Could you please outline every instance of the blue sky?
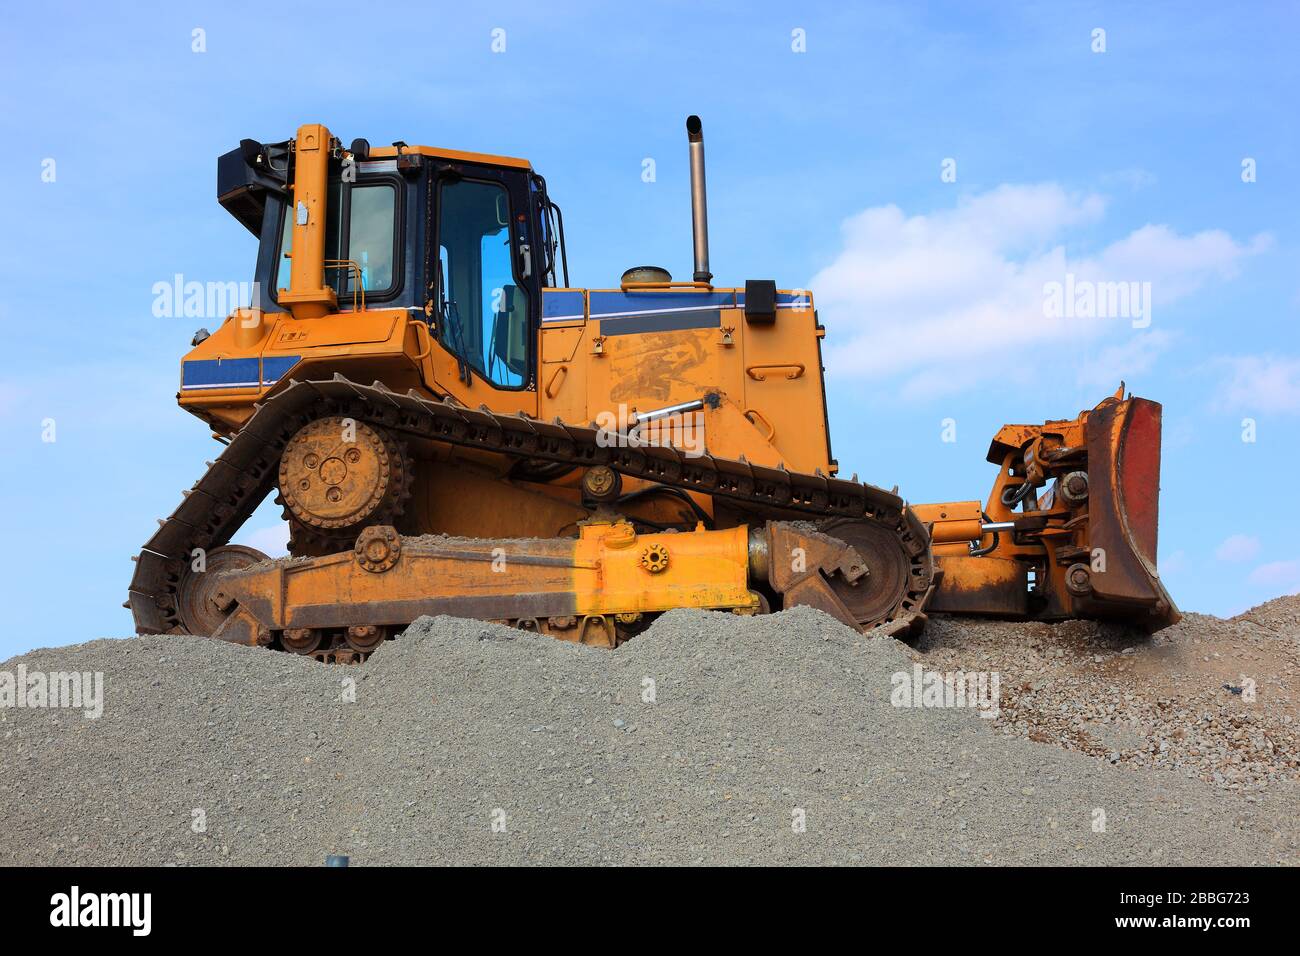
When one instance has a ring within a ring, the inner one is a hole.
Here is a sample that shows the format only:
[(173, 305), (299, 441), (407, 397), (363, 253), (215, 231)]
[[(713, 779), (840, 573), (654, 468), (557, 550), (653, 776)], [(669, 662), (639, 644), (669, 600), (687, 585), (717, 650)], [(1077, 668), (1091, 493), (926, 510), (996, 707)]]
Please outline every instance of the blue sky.
[[(417, 142), (530, 157), (565, 210), (573, 283), (608, 288), (628, 265), (652, 262), (685, 276), (691, 258), (683, 117), (696, 111), (706, 123), (713, 270), (723, 285), (758, 276), (814, 290), (825, 325), (834, 450), (846, 470), (920, 501), (985, 497), (993, 475), (983, 453), (1000, 423), (1073, 416), (1119, 384), (1166, 405), (1160, 564), (1169, 589), (1183, 608), (1227, 615), (1300, 586), (1299, 521), (1284, 489), (1296, 473), (1300, 396), (1297, 123), (1297, 6), (1196, 4), (729, 4), (333, 4), (66, 4), (12, 6), (0, 38), (0, 209), (10, 237), (0, 263), (0, 431), (6, 539), (0, 563), (6, 612), (0, 655), (131, 632), (123, 602), (133, 554), (219, 449), (174, 400), (178, 363), (198, 322), (152, 316), (153, 284), (173, 277), (222, 282), (250, 278), (254, 241), (214, 201), (215, 158), (245, 137), (284, 140), (303, 122), (324, 122), (344, 139)], [(1122, 316), (1069, 327), (1043, 319), (1042, 281), (1066, 272), (1101, 281), (1151, 282), (1151, 325), (1141, 329)], [(276, 524), (266, 508), (248, 526), (253, 537)], [(946, 418), (956, 421), (957, 442), (940, 440)], [(1094, 29), (1105, 29), (1105, 53), (1092, 52)], [(655, 159), (655, 182), (642, 181), (643, 159)], [(1244, 159), (1254, 159), (1256, 182), (1242, 182)], [(493, 30), (505, 30), (505, 52), (492, 52)], [(941, 179), (944, 160), (955, 160), (956, 182)], [(1255, 421), (1255, 441), (1243, 441), (1243, 418)]]

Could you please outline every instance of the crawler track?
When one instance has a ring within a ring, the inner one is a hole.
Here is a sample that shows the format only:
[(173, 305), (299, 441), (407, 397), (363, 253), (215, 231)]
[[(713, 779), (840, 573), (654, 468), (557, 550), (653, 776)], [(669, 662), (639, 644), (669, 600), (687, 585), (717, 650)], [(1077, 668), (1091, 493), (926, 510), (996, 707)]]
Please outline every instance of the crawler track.
[(799, 515), (812, 519), (848, 519), (869, 522), (895, 536), (910, 565), (910, 576), (901, 599), (887, 612), (860, 622), (865, 628), (922, 609), (934, 577), (927, 530), (897, 495), (867, 484), (708, 456), (691, 457), (672, 447), (612, 447), (598, 429), (472, 409), (412, 393), (396, 394), (378, 383), (365, 387), (336, 374), (330, 381), (292, 381), (285, 390), (259, 405), (253, 416), (145, 544), (137, 557), (127, 603), (140, 634), (187, 633), (179, 609), (178, 591), (195, 549), (211, 550), (226, 544), (276, 484), (280, 455), (296, 431), (307, 422), (326, 415), (342, 415), (385, 426), (398, 434), (530, 459), (583, 467), (607, 465), (621, 474), (740, 502), (758, 518)]

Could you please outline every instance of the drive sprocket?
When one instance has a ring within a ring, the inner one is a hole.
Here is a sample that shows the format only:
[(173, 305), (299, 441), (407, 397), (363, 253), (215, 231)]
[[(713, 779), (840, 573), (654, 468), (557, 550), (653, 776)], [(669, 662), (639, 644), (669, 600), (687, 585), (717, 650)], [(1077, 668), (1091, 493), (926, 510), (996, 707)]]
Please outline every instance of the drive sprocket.
[(291, 552), (295, 554), (328, 554), (348, 545), (362, 528), (373, 525), (391, 525), (402, 513), (414, 478), (405, 446), (380, 425), (341, 416), (329, 416), (316, 419), (301, 427), (288, 442), (280, 459), (278, 472), (279, 500), (291, 525)]

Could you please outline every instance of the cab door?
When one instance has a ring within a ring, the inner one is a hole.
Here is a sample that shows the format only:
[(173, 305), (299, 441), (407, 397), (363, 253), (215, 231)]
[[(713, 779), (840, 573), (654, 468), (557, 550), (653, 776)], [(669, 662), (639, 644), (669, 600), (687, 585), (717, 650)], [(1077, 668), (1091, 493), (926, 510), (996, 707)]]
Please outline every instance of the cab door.
[(534, 257), (526, 172), (456, 164), (434, 173), (434, 230), (429, 269), (435, 340), (432, 356), (435, 385), (472, 408), (484, 403), (495, 412), (537, 414), (537, 324), (540, 313), (540, 282)]

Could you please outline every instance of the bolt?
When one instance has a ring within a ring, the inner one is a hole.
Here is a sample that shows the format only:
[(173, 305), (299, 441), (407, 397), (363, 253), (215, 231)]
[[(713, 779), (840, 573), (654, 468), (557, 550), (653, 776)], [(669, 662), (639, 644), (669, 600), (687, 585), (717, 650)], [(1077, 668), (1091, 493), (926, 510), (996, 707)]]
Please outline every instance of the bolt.
[(233, 607), (235, 600), (223, 590), (218, 590), (208, 598), (213, 607), (220, 612), (227, 612)]
[(601, 465), (593, 467), (585, 472), (583, 476), (583, 485), (588, 495), (594, 498), (601, 499), (612, 497), (618, 492), (620, 483), (618, 476), (610, 467)]
[(1085, 564), (1074, 564), (1066, 571), (1066, 582), (1068, 590), (1073, 594), (1080, 597), (1089, 595), (1092, 591), (1090, 570)]
[(1062, 497), (1068, 504), (1080, 504), (1088, 497), (1089, 486), (1087, 473), (1082, 471), (1076, 471), (1068, 474), (1060, 481), (1060, 488)]

